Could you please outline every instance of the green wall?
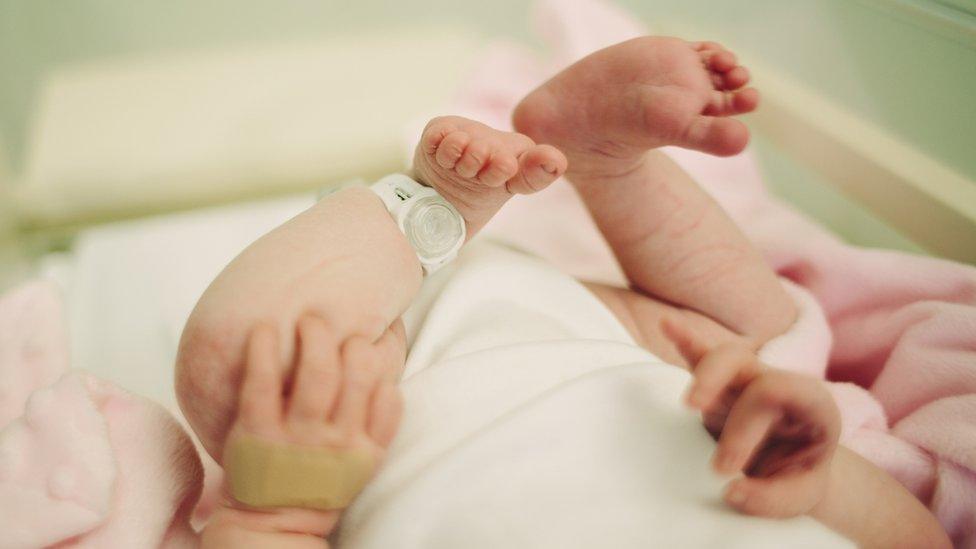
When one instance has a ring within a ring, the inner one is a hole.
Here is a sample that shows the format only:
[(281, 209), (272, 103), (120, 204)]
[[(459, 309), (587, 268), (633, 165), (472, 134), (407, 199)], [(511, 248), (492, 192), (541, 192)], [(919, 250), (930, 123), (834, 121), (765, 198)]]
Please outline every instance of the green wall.
[(823, 95), (852, 110), (976, 181), (976, 17), (965, 12), (951, 12), (933, 2), (897, 0), (823, 0), (809, 1), (756, 0), (733, 2), (658, 0), (652, 2), (624, 1), (651, 22), (660, 14), (662, 27), (699, 28), (703, 34), (733, 44), (747, 55), (774, 67), (820, 91)]
[(520, 0), (493, 0), (489, 2), (457, 2), (450, 0), (401, 1), (397, 0), (171, 0), (163, 1), (131, 0), (0, 0), (0, 135), (5, 135), (13, 165), (17, 168), (22, 164), (26, 129), (36, 92), (45, 74), (54, 68), (106, 57), (218, 47), (321, 36), (362, 26), (379, 27), (410, 24), (415, 21), (460, 23), (488, 34), (511, 34), (521, 37), (529, 36), (525, 2)]
[[(703, 35), (725, 42), (741, 52), (747, 65), (750, 58), (779, 70), (976, 182), (976, 15), (976, 0), (954, 0), (945, 3), (925, 0), (761, 0), (714, 2), (698, 0), (626, 0), (622, 2), (662, 29), (700, 29)], [(758, 137), (755, 143), (769, 187), (854, 244), (922, 252), (920, 248), (872, 214), (830, 187), (816, 172), (783, 156), (774, 143)]]

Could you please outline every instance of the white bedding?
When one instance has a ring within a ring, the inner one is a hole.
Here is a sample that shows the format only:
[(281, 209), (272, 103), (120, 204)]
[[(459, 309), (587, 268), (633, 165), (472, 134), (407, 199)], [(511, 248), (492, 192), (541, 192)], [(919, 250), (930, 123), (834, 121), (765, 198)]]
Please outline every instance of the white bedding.
[(177, 410), (173, 382), (173, 369), (177, 344), (184, 324), (196, 301), (209, 283), (234, 256), (256, 238), (309, 206), (314, 200), (313, 195), (304, 194), (286, 198), (106, 225), (82, 232), (76, 240), (72, 253), (49, 256), (42, 263), (42, 275), (57, 281), (64, 288), (69, 327), (71, 364), (162, 403), (172, 410)]
[[(719, 499), (722, 482), (707, 471), (712, 441), (678, 401), (688, 375), (637, 348), (609, 312), (571, 278), (498, 246), (469, 247), (455, 269), (444, 271), (431, 281), (406, 319), (413, 345), (405, 373), (406, 417), (385, 469), (349, 513), (340, 539), (343, 547), (644, 547), (648, 546), (821, 547), (844, 545), (835, 535), (806, 518), (787, 522), (743, 518), (724, 509)], [(171, 370), (180, 330), (197, 297), (225, 263), (252, 240), (309, 205), (313, 197), (303, 196), (107, 226), (81, 234), (73, 254), (47, 258), (44, 273), (64, 284), (70, 321), (72, 364), (163, 403), (176, 412)]]

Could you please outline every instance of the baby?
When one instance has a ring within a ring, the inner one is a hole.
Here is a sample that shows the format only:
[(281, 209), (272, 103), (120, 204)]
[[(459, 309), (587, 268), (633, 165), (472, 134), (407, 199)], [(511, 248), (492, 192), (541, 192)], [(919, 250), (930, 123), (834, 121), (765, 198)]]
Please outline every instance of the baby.
[[(631, 283), (631, 290), (586, 283), (640, 345), (667, 362), (692, 370), (694, 378), (686, 402), (702, 412), (705, 426), (718, 439), (713, 464), (719, 474), (743, 474), (728, 484), (724, 497), (729, 505), (746, 514), (780, 517), (808, 514), (863, 546), (948, 547), (949, 539), (926, 507), (884, 472), (839, 445), (839, 413), (820, 381), (760, 365), (755, 351), (791, 327), (798, 312), (778, 279), (722, 210), (682, 170), (655, 149), (670, 144), (718, 155), (737, 154), (748, 144), (748, 129), (734, 116), (755, 110), (760, 98), (733, 54), (713, 42), (691, 43), (676, 38), (644, 37), (612, 46), (579, 61), (528, 95), (513, 113), (517, 133), (503, 132), (460, 117), (440, 117), (429, 122), (414, 155), (414, 176), (449, 200), (464, 217), (469, 237), (477, 233), (513, 194), (539, 192), (563, 174), (574, 184)], [(247, 436), (275, 443), (367, 452), (376, 464), (395, 434), (402, 406), (395, 384), (406, 355), (406, 338), (400, 317), (418, 291), (422, 278), (418, 259), (380, 201), (367, 189), (348, 189), (332, 195), (255, 242), (226, 268), (205, 292), (187, 324), (178, 353), (177, 388), (182, 409), (208, 451), (220, 462), (226, 447)], [(227, 495), (203, 533), (204, 546), (322, 547), (338, 521), (339, 510), (249, 507)]]

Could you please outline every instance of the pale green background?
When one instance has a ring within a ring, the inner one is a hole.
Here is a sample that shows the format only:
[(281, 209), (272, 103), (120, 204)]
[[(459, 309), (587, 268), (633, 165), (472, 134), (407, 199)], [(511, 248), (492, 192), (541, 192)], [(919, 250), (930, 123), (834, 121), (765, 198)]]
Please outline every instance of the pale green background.
[[(976, 22), (975, 0), (622, 0), (620, 4), (635, 11), (653, 28), (700, 29), (701, 35), (687, 38), (715, 38), (737, 48), (751, 58), (785, 72), (976, 181)], [(166, 2), (133, 0), (0, 0), (0, 131), (10, 172), (15, 173), (22, 164), (31, 110), (42, 78), (53, 69), (100, 58), (213, 47), (324, 35), (353, 28), (411, 24), (420, 21), (458, 22), (488, 35), (509, 35), (529, 42), (528, 3), (516, 0), (471, 1), (431, 0), (406, 1), (388, 0), (342, 1), (280, 0), (170, 0)], [(916, 247), (824, 185), (809, 167), (796, 165), (760, 137), (756, 142), (770, 185), (778, 192), (855, 243), (912, 249)]]

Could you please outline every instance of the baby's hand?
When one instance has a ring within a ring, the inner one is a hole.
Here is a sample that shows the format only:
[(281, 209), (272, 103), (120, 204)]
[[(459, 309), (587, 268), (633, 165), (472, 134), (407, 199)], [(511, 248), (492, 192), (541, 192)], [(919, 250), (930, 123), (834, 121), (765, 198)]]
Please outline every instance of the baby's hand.
[[(238, 414), (225, 446), (225, 458), (235, 442), (246, 437), (284, 445), (365, 452), (377, 464), (394, 436), (400, 418), (401, 398), (395, 383), (403, 363), (402, 325), (398, 324), (375, 343), (358, 336), (340, 343), (322, 319), (306, 316), (298, 321), (295, 358), (293, 363), (282, 363), (275, 331), (271, 326), (257, 326), (249, 337), (245, 375), (240, 388)], [(255, 509), (238, 502), (228, 493), (216, 517), (227, 526), (251, 531), (299, 533), (324, 536), (335, 526), (339, 512), (292, 508)]]
[(705, 427), (719, 440), (712, 465), (720, 473), (729, 475), (741, 472), (745, 475), (729, 483), (724, 498), (731, 506), (744, 513), (772, 517), (791, 517), (809, 512), (822, 498), (825, 492), (832, 458), (837, 447), (840, 429), (840, 416), (833, 399), (819, 380), (781, 370), (764, 368), (752, 350), (732, 345), (715, 348), (698, 362), (693, 371), (695, 378), (687, 397), (690, 406), (702, 411)]

